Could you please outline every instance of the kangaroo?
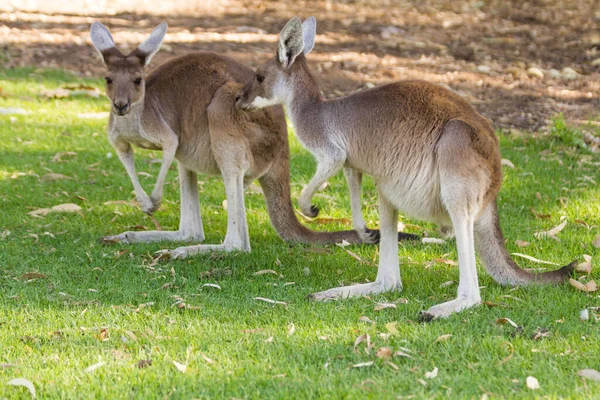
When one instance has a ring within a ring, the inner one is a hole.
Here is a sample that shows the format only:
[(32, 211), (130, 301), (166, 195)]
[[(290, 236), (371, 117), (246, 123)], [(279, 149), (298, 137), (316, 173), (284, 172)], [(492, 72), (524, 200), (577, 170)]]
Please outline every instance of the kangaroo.
[(504, 285), (523, 285), (533, 283), (561, 283), (573, 272), (575, 262), (555, 271), (533, 274), (517, 266), (505, 248), (497, 212), (496, 197), (502, 181), (499, 145), (490, 123), (458, 95), (440, 86), (423, 81), (410, 80), (393, 83), (330, 100), (324, 99), (307, 65), (306, 56), (313, 49), (316, 32), (316, 18), (310, 17), (303, 22), (294, 16), (280, 33), (275, 57), (260, 66), (238, 96), (237, 107), (246, 110), (284, 104), (300, 141), (315, 157), (318, 165), (316, 173), (303, 192), (304, 201), (309, 201), (315, 189), (342, 167), (355, 169), (373, 177), (378, 189), (381, 237), (379, 266), (375, 282), (331, 289), (311, 295), (315, 301), (351, 297), (402, 289), (399, 269), (398, 244), (396, 240), (398, 211), (454, 229), (458, 251), (459, 279), (457, 298), (430, 308), (420, 315), (423, 320), (445, 317), (480, 303), (481, 299), (476, 268), (475, 245), (486, 269), (497, 282)]
[[(351, 243), (375, 243), (379, 238), (379, 232), (362, 227), (362, 231), (316, 232), (309, 230), (298, 222), (291, 204), (289, 181), (289, 151), (285, 116), (280, 105), (249, 113), (240, 111), (235, 106), (235, 96), (244, 82), (254, 75), (252, 70), (227, 57), (208, 52), (191, 54), (169, 60), (146, 78), (144, 70), (160, 47), (168, 26), (164, 23), (156, 27), (147, 39), (128, 55), (124, 55), (118, 50), (108, 29), (99, 22), (94, 22), (90, 30), (92, 43), (100, 54), (106, 67), (106, 93), (112, 104), (108, 127), (109, 139), (130, 178), (142, 211), (151, 215), (160, 206), (166, 176), (174, 157), (178, 162), (180, 189), (180, 222), (178, 231), (126, 232), (100, 239), (106, 243), (124, 242), (185, 241), (202, 242), (205, 238), (199, 205), (196, 173), (219, 174), (223, 176), (228, 204), (228, 225), (225, 240), (221, 245), (200, 245), (180, 247), (167, 253), (171, 258), (184, 258), (191, 255), (212, 250), (250, 250), (243, 192), (245, 186), (255, 179), (259, 180), (266, 200), (268, 213), (275, 229), (284, 240), (295, 242), (336, 243), (345, 240)], [(148, 149), (163, 150), (162, 163), (152, 194), (148, 196), (140, 184), (134, 168), (132, 145)], [(351, 186), (360, 204), (360, 182), (358, 188)], [(357, 219), (358, 224), (365, 224), (361, 214)], [(407, 234), (401, 238), (414, 238)]]

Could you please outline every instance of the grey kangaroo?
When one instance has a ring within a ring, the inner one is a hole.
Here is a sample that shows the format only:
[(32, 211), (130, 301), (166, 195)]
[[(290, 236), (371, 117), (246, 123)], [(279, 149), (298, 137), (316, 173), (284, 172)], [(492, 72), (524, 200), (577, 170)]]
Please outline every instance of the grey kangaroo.
[[(132, 182), (138, 202), (144, 212), (151, 214), (160, 206), (166, 176), (173, 159), (177, 159), (180, 185), (180, 225), (177, 231), (126, 232), (102, 238), (105, 243), (123, 242), (186, 241), (202, 242), (205, 238), (199, 205), (196, 173), (221, 174), (224, 180), (228, 207), (228, 226), (224, 242), (219, 245), (197, 245), (181, 247), (166, 253), (173, 258), (182, 258), (199, 253), (214, 250), (230, 251), (235, 250), (250, 251), (250, 246), (244, 201), (244, 187), (257, 178), (262, 186), (271, 222), (283, 240), (297, 242), (336, 243), (345, 240), (351, 243), (376, 243), (380, 232), (362, 227), (362, 231), (314, 232), (299, 223), (294, 213), (290, 197), (289, 174), (289, 151), (286, 124), (282, 107), (276, 106), (248, 113), (235, 108), (235, 96), (245, 81), (254, 76), (252, 70), (227, 57), (208, 52), (200, 52), (175, 58), (163, 64), (146, 78), (144, 69), (159, 49), (167, 29), (167, 23), (160, 24), (147, 39), (127, 56), (118, 50), (108, 29), (98, 21), (91, 25), (91, 39), (106, 66), (106, 93), (112, 104), (108, 127), (108, 136)], [(140, 184), (134, 168), (132, 145), (163, 151), (162, 163), (153, 192), (149, 197)], [(352, 195), (360, 197), (360, 186), (350, 188), (359, 192)], [(403, 235), (400, 237), (412, 239), (415, 235)], [(363, 221), (361, 214), (357, 222)]]
[(424, 320), (443, 317), (478, 304), (481, 300), (476, 268), (475, 245), (487, 271), (499, 284), (522, 285), (533, 283), (561, 283), (572, 273), (575, 262), (556, 271), (534, 274), (520, 268), (511, 258), (505, 247), (497, 212), (496, 197), (501, 185), (501, 161), (498, 142), (490, 123), (458, 95), (437, 85), (417, 80), (400, 81), (332, 100), (325, 100), (307, 66), (306, 56), (313, 48), (316, 31), (316, 19), (310, 16), (304, 23), (294, 16), (280, 33), (275, 57), (263, 64), (238, 95), (237, 106), (246, 110), (284, 104), (300, 141), (314, 156), (318, 164), (316, 174), (303, 191), (301, 203), (308, 204), (316, 188), (343, 167), (361, 171), (373, 177), (378, 187), (381, 237), (379, 267), (375, 282), (335, 288), (311, 295), (318, 300), (366, 295), (402, 288), (396, 239), (398, 210), (414, 217), (453, 227), (456, 236), (460, 278), (457, 298), (430, 308), (421, 315)]

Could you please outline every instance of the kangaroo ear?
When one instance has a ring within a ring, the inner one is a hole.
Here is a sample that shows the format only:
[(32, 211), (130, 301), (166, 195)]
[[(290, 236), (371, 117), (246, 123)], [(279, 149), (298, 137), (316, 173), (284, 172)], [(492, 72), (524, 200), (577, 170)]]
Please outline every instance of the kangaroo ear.
[(136, 50), (137, 54), (140, 58), (143, 66), (145, 66), (149, 64), (152, 58), (160, 48), (168, 27), (167, 23), (163, 22), (155, 28), (147, 39), (138, 46)]
[(314, 16), (310, 16), (304, 21), (302, 25), (303, 39), (303, 45), (304, 43), (303, 51), (305, 55), (308, 55), (312, 50), (314, 46), (316, 33), (316, 19)]
[(286, 25), (281, 32), (278, 42), (277, 56), (280, 63), (284, 68), (289, 68), (292, 64), (297, 56), (302, 53), (304, 45), (303, 38), (302, 21), (297, 17), (293, 17)]
[(100, 54), (102, 58), (104, 63), (106, 64), (106, 58), (107, 50), (115, 48), (115, 44), (112, 36), (109, 30), (100, 22), (97, 21), (92, 23), (90, 30), (91, 39), (92, 43), (96, 49)]

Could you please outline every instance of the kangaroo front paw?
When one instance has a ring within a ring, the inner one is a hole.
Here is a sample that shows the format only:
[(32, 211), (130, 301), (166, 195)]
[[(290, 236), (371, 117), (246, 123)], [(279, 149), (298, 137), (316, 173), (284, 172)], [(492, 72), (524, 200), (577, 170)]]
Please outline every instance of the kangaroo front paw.
[(153, 207), (153, 211), (152, 212), (156, 211), (160, 208), (162, 201), (162, 196), (159, 197), (151, 196), (150, 199), (151, 202)]
[(156, 209), (156, 208), (152, 201), (150, 197), (147, 196), (143, 198), (138, 198), (138, 202), (140, 206), (140, 209), (145, 213), (151, 216)]
[(304, 215), (311, 218), (316, 218), (318, 215), (320, 211), (319, 207), (315, 205), (311, 205), (310, 208), (301, 210)]

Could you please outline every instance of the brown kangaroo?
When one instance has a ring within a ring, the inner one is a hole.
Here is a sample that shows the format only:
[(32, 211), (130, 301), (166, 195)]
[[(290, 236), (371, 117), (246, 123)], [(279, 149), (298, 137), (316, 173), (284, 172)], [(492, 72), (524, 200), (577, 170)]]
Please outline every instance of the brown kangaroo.
[(305, 56), (313, 49), (316, 31), (316, 19), (310, 16), (304, 23), (294, 16), (281, 31), (276, 56), (260, 67), (238, 96), (237, 106), (242, 109), (252, 109), (284, 104), (300, 141), (315, 157), (318, 165), (316, 173), (303, 192), (301, 201), (308, 205), (315, 189), (342, 167), (351, 168), (371, 175), (378, 187), (381, 235), (379, 268), (375, 282), (331, 289), (311, 296), (318, 300), (366, 295), (402, 288), (396, 239), (398, 210), (418, 218), (453, 227), (457, 242), (460, 280), (456, 299), (432, 307), (421, 316), (426, 320), (446, 316), (481, 303), (475, 260), (475, 245), (487, 270), (499, 284), (522, 285), (531, 283), (562, 282), (572, 273), (575, 262), (556, 271), (533, 274), (518, 267), (507, 252), (499, 224), (496, 199), (501, 183), (501, 161), (498, 142), (490, 123), (458, 95), (437, 85), (422, 81), (401, 81), (331, 100), (325, 100), (308, 68)]
[[(327, 232), (313, 232), (299, 223), (292, 208), (289, 183), (289, 150), (286, 124), (282, 107), (276, 106), (249, 113), (238, 110), (235, 106), (235, 96), (244, 82), (254, 76), (252, 70), (227, 57), (208, 52), (202, 52), (175, 58), (162, 65), (146, 78), (144, 70), (160, 47), (167, 29), (167, 23), (160, 24), (143, 43), (126, 56), (118, 50), (108, 29), (98, 21), (91, 25), (91, 40), (106, 65), (106, 93), (112, 104), (108, 128), (109, 138), (129, 176), (142, 210), (150, 215), (160, 206), (166, 174), (174, 158), (178, 161), (181, 205), (179, 230), (175, 231), (128, 232), (102, 238), (105, 243), (121, 242), (186, 241), (201, 242), (205, 239), (199, 205), (196, 172), (223, 175), (228, 203), (228, 228), (223, 244), (186, 246), (167, 252), (173, 258), (183, 258), (193, 254), (214, 250), (250, 250), (243, 191), (252, 180), (258, 179), (262, 187), (271, 221), (276, 230), (284, 240), (296, 242), (335, 243), (345, 240), (351, 243), (376, 243), (380, 233), (374, 230)], [(140, 184), (134, 168), (132, 145), (163, 151), (162, 163), (153, 192), (149, 197)], [(415, 235), (402, 235), (411, 239)]]

